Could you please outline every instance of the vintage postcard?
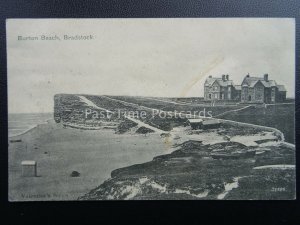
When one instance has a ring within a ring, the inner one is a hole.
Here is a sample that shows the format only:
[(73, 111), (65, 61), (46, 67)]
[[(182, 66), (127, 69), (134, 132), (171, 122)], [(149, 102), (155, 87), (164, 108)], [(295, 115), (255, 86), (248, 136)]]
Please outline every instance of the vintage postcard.
[(295, 156), (295, 20), (290, 18), (162, 18), (158, 19), (7, 19), (6, 24), (7, 33), (8, 109), (9, 201), (122, 200), (290, 200), (296, 199)]

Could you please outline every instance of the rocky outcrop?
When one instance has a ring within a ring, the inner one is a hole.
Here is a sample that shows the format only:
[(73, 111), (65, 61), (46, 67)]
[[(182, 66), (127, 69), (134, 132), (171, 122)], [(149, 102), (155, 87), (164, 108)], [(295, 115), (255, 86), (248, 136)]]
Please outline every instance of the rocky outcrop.
[[(271, 167), (269, 166), (264, 169), (256, 170), (264, 165), (295, 165), (295, 148), (286, 146), (281, 143), (277, 145), (251, 147), (247, 147), (241, 144), (233, 142), (227, 142), (210, 145), (204, 145), (200, 142), (192, 141), (188, 141), (181, 144), (179, 149), (170, 154), (156, 157), (151, 162), (130, 166), (112, 171), (111, 178), (96, 188), (80, 198), (80, 200), (101, 200), (152, 199), (156, 200), (167, 199), (295, 199), (295, 168), (290, 166), (280, 167)], [(211, 155), (221, 150), (227, 154), (235, 154), (241, 157), (214, 159)], [(249, 151), (255, 151), (257, 154), (245, 157), (243, 153)]]

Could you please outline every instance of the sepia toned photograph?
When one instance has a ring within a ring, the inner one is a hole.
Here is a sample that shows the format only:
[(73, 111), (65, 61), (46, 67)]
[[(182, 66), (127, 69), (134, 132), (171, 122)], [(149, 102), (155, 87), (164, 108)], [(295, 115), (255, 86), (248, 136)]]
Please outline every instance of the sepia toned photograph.
[(295, 20), (290, 18), (191, 18), (117, 19), (6, 19), (8, 105), (8, 201), (88, 201), (111, 200), (296, 200), (295, 143)]

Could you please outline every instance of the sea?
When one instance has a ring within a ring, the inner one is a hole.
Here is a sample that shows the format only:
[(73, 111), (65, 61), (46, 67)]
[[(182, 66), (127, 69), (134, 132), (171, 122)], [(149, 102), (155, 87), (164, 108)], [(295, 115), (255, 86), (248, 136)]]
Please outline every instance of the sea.
[(8, 114), (8, 136), (11, 137), (19, 135), (24, 133), (40, 124), (46, 123), (49, 120), (53, 118), (53, 113), (14, 113), (12, 114)]

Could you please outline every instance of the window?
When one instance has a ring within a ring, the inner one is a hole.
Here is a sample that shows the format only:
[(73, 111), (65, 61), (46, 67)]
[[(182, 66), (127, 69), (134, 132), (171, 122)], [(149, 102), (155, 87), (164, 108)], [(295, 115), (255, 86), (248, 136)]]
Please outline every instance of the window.
[(273, 102), (275, 102), (275, 97), (273, 95), (271, 98), (272, 103)]
[(210, 95), (209, 93), (208, 98), (211, 99), (211, 94)]
[(217, 99), (218, 98), (218, 94), (216, 93), (215, 92), (214, 98)]
[(231, 87), (229, 85), (228, 90), (229, 91), (231, 91)]

